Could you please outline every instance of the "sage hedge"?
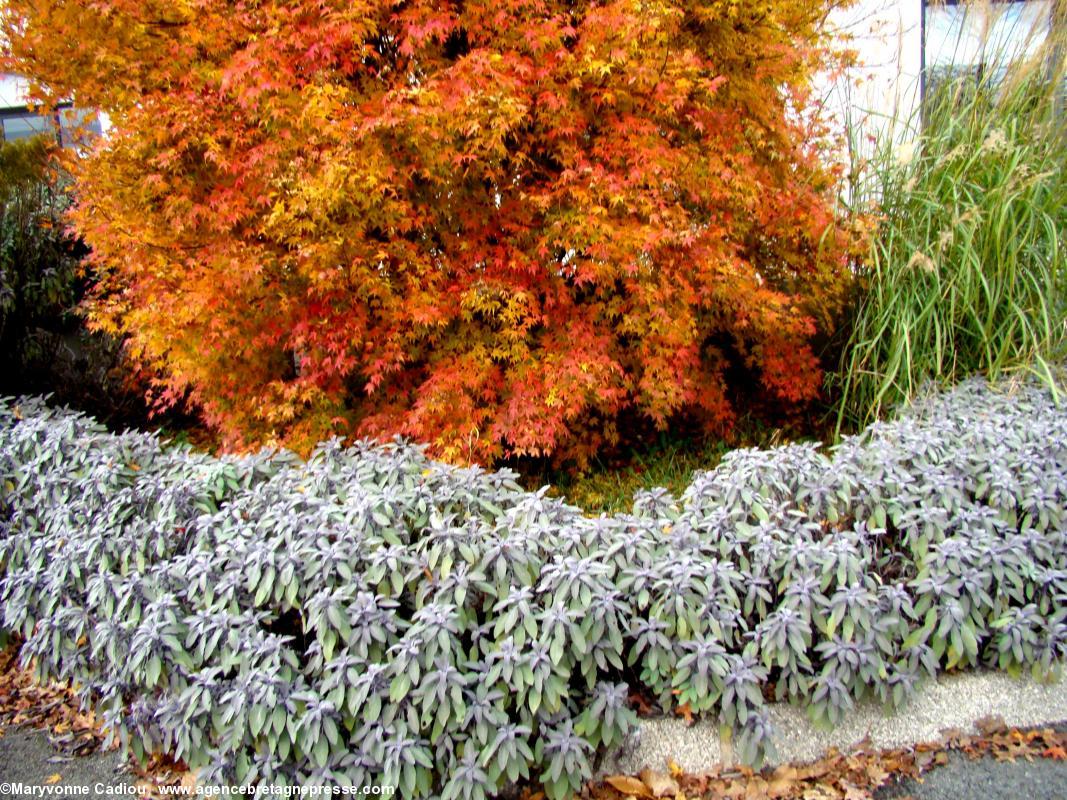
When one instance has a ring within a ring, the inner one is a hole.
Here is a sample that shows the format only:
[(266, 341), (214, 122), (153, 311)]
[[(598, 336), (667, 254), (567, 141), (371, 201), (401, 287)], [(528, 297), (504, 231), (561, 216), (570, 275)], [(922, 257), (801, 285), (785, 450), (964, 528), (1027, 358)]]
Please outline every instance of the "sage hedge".
[(598, 753), (623, 741), (637, 723), (630, 694), (640, 692), (668, 709), (684, 704), (735, 729), (738, 752), (754, 765), (774, 749), (766, 703), (775, 698), (805, 706), (815, 721), (833, 726), (863, 697), (900, 707), (924, 680), (941, 670), (983, 665), (1056, 677), (1067, 650), (1067, 413), (1037, 384), (991, 386), (974, 381), (937, 395), (825, 453), (809, 443), (733, 452), (714, 470), (698, 474), (680, 498), (660, 490), (638, 494), (631, 514), (591, 517), (542, 492), (523, 491), (512, 474), (437, 464), (411, 444), (325, 443), (305, 462), (283, 452), (218, 458), (167, 445), (151, 434), (110, 434), (90, 418), (31, 399), (0, 400), (0, 628), (23, 637), (22, 658), (44, 677), (72, 681), (137, 757), (161, 749), (187, 761), (205, 783), (394, 785), (402, 797), (487, 798), (516, 781), (541, 781), (552, 800), (570, 796), (590, 777)]

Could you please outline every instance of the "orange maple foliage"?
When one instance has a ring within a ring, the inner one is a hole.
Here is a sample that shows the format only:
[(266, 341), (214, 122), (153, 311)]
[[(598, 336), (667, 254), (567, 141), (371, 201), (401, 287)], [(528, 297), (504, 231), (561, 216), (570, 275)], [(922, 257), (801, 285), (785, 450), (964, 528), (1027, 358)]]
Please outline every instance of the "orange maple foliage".
[(620, 412), (634, 410), (662, 426), (681, 412), (722, 427), (734, 416), (727, 375), (744, 375), (787, 404), (815, 398), (822, 379), (809, 341), (833, 323), (847, 273), (848, 234), (834, 223), (831, 175), (819, 162), (812, 121), (802, 113), (811, 76), (827, 59), (820, 23), (837, 0), (463, 0), (9, 0), (1, 10), (7, 68), (34, 78), (43, 102), (67, 95), (109, 113), (112, 133), (75, 164), (79, 199), (73, 225), (91, 246), (98, 283), (90, 318), (96, 326), (125, 334), (136, 360), (159, 373), (162, 402), (188, 394), (235, 447), (277, 440), (301, 448), (332, 433), (415, 437), (452, 460), (489, 460), (505, 454), (584, 454), (612, 435)]

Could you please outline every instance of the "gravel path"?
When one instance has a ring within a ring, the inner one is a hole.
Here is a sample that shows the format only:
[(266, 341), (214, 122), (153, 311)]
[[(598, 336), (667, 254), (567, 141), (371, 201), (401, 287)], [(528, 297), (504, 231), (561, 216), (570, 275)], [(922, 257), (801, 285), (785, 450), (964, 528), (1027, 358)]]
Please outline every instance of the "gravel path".
[[(869, 703), (856, 707), (835, 730), (825, 732), (811, 725), (803, 710), (784, 704), (773, 704), (770, 709), (778, 755), (777, 763), (804, 762), (817, 759), (831, 746), (846, 752), (864, 740), (874, 749), (888, 749), (939, 740), (944, 729), (971, 730), (975, 722), (985, 717), (1000, 716), (1007, 725), (1022, 727), (1048, 725), (1067, 719), (1067, 682), (1046, 685), (1027, 678), (1017, 680), (1001, 672), (969, 672), (942, 677), (923, 686), (916, 697), (895, 714), (886, 714), (880, 705)], [(646, 767), (662, 771), (671, 759), (688, 773), (699, 774), (730, 760), (732, 755), (719, 738), (719, 725), (707, 719), (690, 726), (679, 719), (643, 719), (638, 736), (619, 752), (605, 759), (599, 774), (636, 774)]]

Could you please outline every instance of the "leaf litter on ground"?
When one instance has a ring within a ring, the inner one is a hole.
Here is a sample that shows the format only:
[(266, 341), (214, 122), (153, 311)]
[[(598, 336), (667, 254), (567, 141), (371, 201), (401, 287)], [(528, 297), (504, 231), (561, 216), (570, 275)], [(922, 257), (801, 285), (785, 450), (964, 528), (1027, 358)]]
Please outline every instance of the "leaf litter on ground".
[(716, 767), (702, 774), (688, 773), (673, 762), (668, 763), (666, 772), (644, 771), (638, 776), (610, 776), (601, 783), (587, 785), (586, 796), (591, 800), (629, 800), (633, 798), (669, 798), (673, 800), (758, 800), (869, 800), (880, 787), (909, 778), (921, 781), (924, 774), (947, 763), (949, 752), (958, 752), (971, 759), (990, 757), (999, 761), (1034, 760), (1040, 758), (1067, 760), (1067, 733), (1048, 727), (1025, 729), (1009, 727), (1000, 716), (978, 720), (974, 733), (947, 728), (939, 741), (892, 749), (876, 750), (863, 743), (847, 753), (831, 748), (823, 758), (813, 762), (784, 764), (757, 772), (747, 767)]
[[(73, 687), (57, 683), (40, 684), (35, 680), (32, 669), (19, 665), (19, 647), (12, 645), (0, 652), (0, 740), (8, 728), (26, 727), (43, 731), (58, 754), (48, 761), (58, 767), (76, 757), (86, 757), (118, 748), (118, 742), (104, 732), (102, 720), (91, 711), (82, 710)], [(160, 787), (183, 786), (195, 789), (195, 780), (184, 764), (161, 756), (153, 756), (143, 768), (131, 759), (127, 767), (131, 775), (138, 783), (139, 797), (158, 797)], [(61, 778), (60, 772), (46, 778), (46, 783), (57, 783)]]
[(40, 685), (33, 678), (32, 670), (19, 666), (17, 648), (10, 647), (0, 654), (0, 736), (7, 727), (24, 725), (49, 731), (48, 738), (55, 749), (65, 756), (86, 755), (110, 748), (102, 731), (100, 721), (93, 712), (82, 710), (72, 688), (56, 684)]

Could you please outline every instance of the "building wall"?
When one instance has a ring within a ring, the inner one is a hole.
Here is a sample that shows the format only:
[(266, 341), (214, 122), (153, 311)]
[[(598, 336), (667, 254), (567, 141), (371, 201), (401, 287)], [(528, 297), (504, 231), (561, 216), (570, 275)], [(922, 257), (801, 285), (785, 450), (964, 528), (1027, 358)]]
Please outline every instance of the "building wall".
[(4, 73), (0, 73), (0, 109), (5, 109), (25, 106), (26, 100), (26, 81), (15, 75)]
[(827, 102), (842, 124), (858, 119), (910, 118), (918, 107), (922, 58), (922, 0), (859, 0), (852, 7), (835, 12), (831, 18), (831, 23), (848, 47), (856, 52), (859, 64), (827, 88)]

